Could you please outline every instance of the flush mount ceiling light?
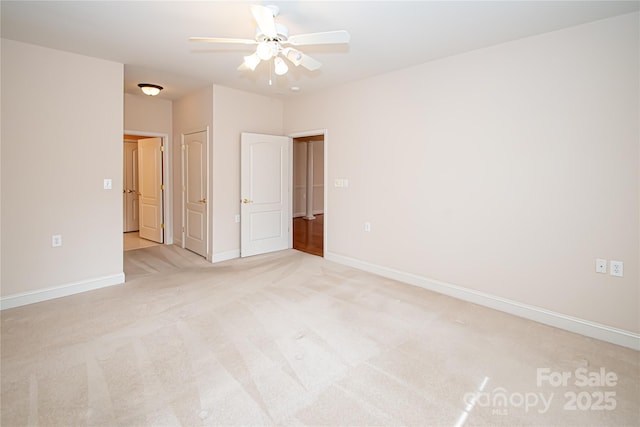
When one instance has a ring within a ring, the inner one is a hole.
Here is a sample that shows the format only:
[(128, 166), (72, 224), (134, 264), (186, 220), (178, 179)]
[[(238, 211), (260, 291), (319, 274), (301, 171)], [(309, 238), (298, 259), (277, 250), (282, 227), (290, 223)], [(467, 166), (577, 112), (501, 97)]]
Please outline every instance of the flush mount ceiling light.
[(321, 67), (321, 63), (290, 46), (320, 45), (331, 44), (345, 44), (350, 42), (350, 34), (346, 31), (342, 30), (295, 35), (289, 36), (287, 28), (280, 24), (275, 22), (275, 18), (279, 13), (279, 8), (275, 6), (252, 5), (251, 12), (258, 25), (256, 31), (254, 39), (206, 37), (191, 37), (189, 41), (211, 43), (230, 43), (256, 46), (254, 53), (248, 56), (244, 56), (244, 62), (240, 65), (239, 70), (250, 70), (254, 71), (260, 62), (269, 62), (270, 72), (274, 71), (278, 75), (283, 75), (287, 73), (289, 68), (283, 59), (287, 60), (295, 66), (301, 66), (310, 71), (316, 71)]
[(139, 83), (138, 85), (141, 89), (143, 93), (149, 96), (154, 96), (158, 95), (163, 88), (163, 87), (158, 85), (146, 83)]

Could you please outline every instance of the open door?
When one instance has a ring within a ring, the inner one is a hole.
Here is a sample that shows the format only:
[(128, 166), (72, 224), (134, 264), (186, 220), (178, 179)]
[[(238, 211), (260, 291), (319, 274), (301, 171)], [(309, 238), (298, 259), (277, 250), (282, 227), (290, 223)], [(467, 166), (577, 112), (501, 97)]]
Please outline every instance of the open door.
[(290, 137), (245, 133), (241, 133), (241, 257), (249, 256), (291, 248), (291, 198), (289, 194), (290, 182), (289, 166), (292, 141)]
[(184, 135), (183, 157), (184, 207), (184, 240), (185, 248), (206, 258), (207, 250), (207, 168), (207, 131), (202, 131)]
[(138, 145), (139, 203), (139, 233), (140, 237), (160, 243), (163, 243), (163, 213), (162, 209), (163, 201), (162, 170), (162, 138), (139, 139)]

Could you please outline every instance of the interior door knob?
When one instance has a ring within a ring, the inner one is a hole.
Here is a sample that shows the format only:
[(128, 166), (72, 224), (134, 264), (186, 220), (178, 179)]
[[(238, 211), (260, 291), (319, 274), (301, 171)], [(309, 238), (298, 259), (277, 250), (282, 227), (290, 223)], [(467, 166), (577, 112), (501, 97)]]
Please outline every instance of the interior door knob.
[(245, 204), (253, 203), (253, 201), (245, 198), (245, 199), (242, 200), (242, 203)]
[(202, 203), (206, 203), (206, 198), (202, 198), (204, 199), (200, 199), (199, 202)]

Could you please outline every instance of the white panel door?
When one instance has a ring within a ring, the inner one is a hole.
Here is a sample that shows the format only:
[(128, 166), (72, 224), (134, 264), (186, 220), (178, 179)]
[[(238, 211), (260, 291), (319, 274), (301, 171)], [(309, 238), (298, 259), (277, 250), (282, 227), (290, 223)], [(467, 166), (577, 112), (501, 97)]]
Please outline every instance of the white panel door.
[(140, 237), (160, 243), (163, 243), (163, 218), (162, 205), (163, 201), (162, 180), (162, 138), (139, 139), (138, 144), (139, 202), (139, 233)]
[(124, 232), (138, 231), (139, 227), (138, 206), (138, 146), (137, 142), (125, 141), (124, 146), (124, 160), (123, 195), (123, 210), (124, 218), (123, 222), (124, 228)]
[(183, 161), (184, 197), (185, 202), (184, 213), (184, 236), (185, 248), (206, 258), (207, 250), (207, 196), (207, 133), (203, 131), (195, 133), (184, 135)]
[(242, 133), (241, 138), (241, 256), (243, 257), (281, 250), (291, 247), (291, 199), (289, 194), (290, 182), (289, 164), (292, 145), (292, 139), (287, 137), (246, 133)]

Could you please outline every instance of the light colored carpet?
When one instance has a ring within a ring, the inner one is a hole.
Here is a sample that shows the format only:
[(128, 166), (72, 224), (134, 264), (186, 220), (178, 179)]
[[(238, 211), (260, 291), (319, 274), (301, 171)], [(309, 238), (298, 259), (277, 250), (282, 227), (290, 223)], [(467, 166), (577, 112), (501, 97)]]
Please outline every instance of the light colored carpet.
[[(1, 426), (48, 426), (101, 425), (105, 426), (306, 425), (358, 426), (371, 425), (637, 425), (640, 421), (639, 352), (569, 333), (366, 273), (292, 250), (211, 265), (190, 253), (174, 247), (160, 246), (125, 253), (126, 284), (1, 312)], [(618, 377), (614, 384), (589, 387), (576, 382), (583, 373), (599, 376), (602, 368)], [(552, 379), (569, 372), (567, 384), (538, 383), (537, 372), (546, 368)]]

